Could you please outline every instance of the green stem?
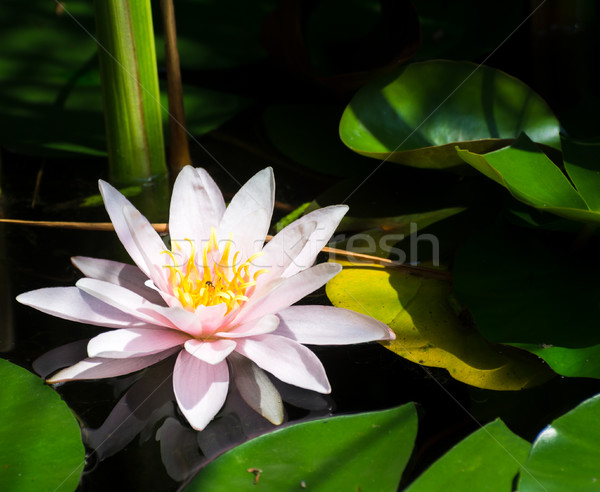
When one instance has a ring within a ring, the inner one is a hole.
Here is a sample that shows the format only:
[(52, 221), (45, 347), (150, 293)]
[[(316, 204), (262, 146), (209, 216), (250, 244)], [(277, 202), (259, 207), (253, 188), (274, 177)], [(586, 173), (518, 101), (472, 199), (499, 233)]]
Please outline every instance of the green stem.
[(150, 4), (150, 0), (94, 0), (97, 30), (106, 129), (111, 181), (120, 185), (135, 183), (166, 175), (167, 171), (165, 161), (156, 59)]

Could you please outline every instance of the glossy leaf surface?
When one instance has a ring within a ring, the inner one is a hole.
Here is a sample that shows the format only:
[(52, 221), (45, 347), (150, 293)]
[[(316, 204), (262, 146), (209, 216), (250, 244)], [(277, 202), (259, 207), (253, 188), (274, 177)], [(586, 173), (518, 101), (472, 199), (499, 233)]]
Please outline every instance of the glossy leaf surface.
[(411, 454), (417, 430), (417, 415), (413, 404), (407, 404), (401, 407), (383, 411), (353, 415), (347, 415), (296, 424), (256, 438), (222, 455), (203, 469), (185, 490), (189, 492), (247, 491), (260, 490), (278, 492), (285, 490), (306, 489), (323, 492), (338, 490), (376, 490), (389, 491), (396, 490), (403, 470)]
[(558, 122), (545, 102), (522, 82), (498, 70), (465, 62), (431, 61), (406, 65), (400, 71), (367, 85), (356, 94), (343, 114), (340, 124), (340, 135), (344, 143), (354, 151), (370, 157), (418, 167), (433, 168), (445, 168), (463, 164), (453, 148), (457, 145), (477, 153), (485, 153), (508, 145), (524, 130), (535, 141), (556, 148), (560, 147)]
[(24, 492), (46, 490), (66, 492), (74, 490), (78, 483), (84, 464), (85, 455), (79, 426), (75, 418), (60, 396), (39, 378), (28, 371), (0, 358), (0, 377), (3, 382), (0, 391), (0, 473), (0, 490)]
[(472, 327), (463, 323), (450, 299), (451, 286), (447, 281), (420, 277), (375, 265), (359, 265), (350, 262), (338, 261), (345, 268), (327, 284), (327, 294), (334, 306), (351, 309), (373, 317), (389, 325), (397, 335), (396, 340), (384, 343), (386, 347), (408, 360), (424, 365), (445, 368), (455, 379), (477, 387), (500, 390), (515, 390), (537, 385), (554, 375), (538, 359), (518, 350), (490, 343)]
[(510, 431), (502, 421), (497, 420), (486, 425), (461, 441), (435, 462), (405, 490), (409, 492), (428, 492), (436, 490), (475, 490), (483, 492), (507, 492), (511, 490), (512, 483), (520, 468), (527, 458), (530, 444)]
[(600, 409), (600, 395), (596, 395), (582, 403), (574, 409), (556, 420), (539, 434), (533, 445), (528, 459), (524, 467), (526, 471), (522, 471), (518, 491), (523, 492), (556, 492), (569, 490), (594, 491), (600, 490), (600, 481), (598, 463), (600, 463), (600, 427), (598, 420)]
[[(515, 198), (533, 207), (573, 220), (587, 222), (600, 222), (600, 211), (590, 209), (581, 194), (573, 186), (563, 172), (523, 133), (510, 147), (482, 155), (463, 149), (458, 150), (459, 156), (489, 178), (508, 189)], [(596, 170), (588, 170), (575, 164), (568, 164), (567, 171), (575, 177), (574, 181), (580, 184), (583, 190), (588, 194), (590, 203), (594, 204), (598, 193), (593, 186)]]

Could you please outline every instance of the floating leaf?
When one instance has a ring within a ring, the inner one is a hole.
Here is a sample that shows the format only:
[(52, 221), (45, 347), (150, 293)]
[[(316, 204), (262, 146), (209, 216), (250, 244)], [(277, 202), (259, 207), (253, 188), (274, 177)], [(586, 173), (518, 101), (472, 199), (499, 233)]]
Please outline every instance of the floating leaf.
[(301, 0), (292, 0), (281, 2), (263, 24), (263, 41), (272, 56), (292, 72), (297, 73), (301, 78), (334, 90), (338, 95), (352, 92), (378, 74), (389, 72), (410, 58), (418, 48), (420, 40), (420, 32), (417, 14), (411, 0), (395, 0), (388, 2), (356, 0), (325, 0), (318, 2), (305, 2)]
[(510, 431), (502, 421), (497, 420), (488, 424), (461, 441), (432, 465), (407, 488), (404, 492), (426, 492), (442, 490), (473, 490), (491, 492), (507, 492), (511, 490), (512, 483), (520, 468), (525, 461), (531, 444)]
[[(352, 235), (339, 242), (331, 242), (330, 245), (338, 248), (392, 259), (396, 261), (406, 261), (406, 252), (394, 246), (399, 242), (412, 236), (413, 240), (411, 252), (416, 255), (416, 245), (419, 240), (417, 234), (428, 226), (455, 215), (465, 210), (462, 206), (425, 212), (391, 217), (368, 218), (354, 217), (344, 217), (337, 230), (338, 232), (347, 231), (361, 231), (360, 233)], [(411, 258), (411, 262), (417, 258)]]
[(519, 492), (560, 492), (569, 490), (576, 491), (600, 491), (600, 478), (598, 463), (600, 463), (600, 428), (598, 417), (600, 410), (600, 395), (596, 395), (582, 403), (574, 409), (556, 420), (539, 434), (533, 444), (527, 461), (524, 465), (518, 488)]
[(545, 360), (552, 369), (557, 373), (563, 376), (572, 377), (581, 377), (600, 378), (600, 344), (579, 348), (571, 348), (556, 346), (549, 344), (536, 344), (512, 343), (511, 345), (530, 352)]
[(185, 490), (189, 492), (197, 491), (208, 492), (251, 491), (258, 490), (278, 492), (306, 488), (313, 491), (354, 490), (374, 490), (391, 491), (397, 489), (403, 471), (411, 454), (417, 430), (417, 417), (413, 403), (394, 409), (356, 415), (348, 415), (301, 423), (280, 429), (247, 442), (222, 455), (203, 469)]
[(479, 154), (507, 146), (525, 130), (536, 142), (560, 149), (559, 123), (548, 106), (535, 92), (518, 80), (498, 70), (465, 62), (437, 61), (408, 64), (402, 70), (366, 86), (356, 94), (343, 114), (340, 124), (340, 136), (346, 145), (360, 154), (375, 158), (418, 167), (433, 168), (445, 168), (462, 164), (462, 160), (455, 153), (456, 144)]
[(600, 211), (600, 141), (577, 141), (563, 136), (562, 141), (565, 168), (570, 178), (581, 196), (585, 201), (590, 210)]
[(85, 455), (79, 426), (75, 418), (56, 392), (44, 384), (42, 380), (28, 371), (0, 358), (0, 377), (2, 384), (0, 391), (0, 465), (0, 491), (37, 492), (41, 490), (64, 491), (71, 491), (76, 488), (83, 468)]
[[(572, 220), (588, 222), (600, 222), (600, 210), (591, 210), (584, 199), (558, 167), (523, 133), (510, 147), (482, 155), (458, 148), (459, 156), (482, 173), (508, 189), (515, 198), (531, 206)], [(568, 169), (577, 179), (577, 183), (591, 179), (591, 186), (582, 188), (593, 199), (596, 193), (593, 184), (594, 171), (588, 171), (570, 163)]]
[(569, 376), (600, 377), (600, 332), (597, 328), (600, 323), (600, 290), (595, 267), (588, 261), (578, 264), (571, 254), (562, 258), (528, 230), (496, 226), (481, 231), (466, 242), (457, 255), (454, 267), (455, 292), (472, 314), (478, 328), (487, 339), (497, 342), (515, 344), (532, 352), (545, 359), (557, 373)]
[(328, 297), (335, 306), (347, 308), (373, 317), (389, 325), (397, 335), (396, 340), (385, 343), (386, 347), (403, 357), (419, 364), (446, 368), (455, 379), (477, 387), (500, 390), (515, 390), (537, 385), (552, 377), (553, 373), (537, 359), (517, 349), (488, 342), (472, 327), (463, 323), (450, 302), (451, 285), (446, 281), (420, 277), (375, 265), (363, 265), (342, 261), (337, 261), (344, 267), (341, 273), (328, 282), (326, 289)]

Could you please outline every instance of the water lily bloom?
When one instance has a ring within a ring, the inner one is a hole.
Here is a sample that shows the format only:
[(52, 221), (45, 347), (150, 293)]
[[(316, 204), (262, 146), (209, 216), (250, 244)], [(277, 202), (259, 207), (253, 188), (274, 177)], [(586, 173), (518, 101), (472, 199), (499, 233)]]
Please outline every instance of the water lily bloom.
[(287, 226), (270, 241), (265, 243), (274, 205), (274, 180), (271, 168), (260, 171), (243, 186), (227, 206), (219, 189), (206, 171), (188, 166), (181, 171), (174, 186), (169, 215), (170, 250), (149, 222), (125, 197), (109, 184), (100, 181), (100, 189), (108, 213), (120, 240), (137, 266), (101, 259), (74, 257), (72, 262), (85, 276), (72, 287), (46, 288), (21, 294), (16, 300), (46, 313), (66, 319), (113, 329), (90, 339), (87, 349), (89, 358), (60, 371), (47, 380), (52, 383), (74, 380), (114, 377), (140, 370), (177, 353), (172, 382), (178, 406), (193, 428), (201, 431), (224, 405), (231, 377), (246, 403), (277, 425), (283, 421), (283, 408), (280, 396), (264, 370), (286, 383), (323, 393), (330, 393), (330, 385), (321, 362), (304, 344), (335, 345), (391, 339), (395, 336), (387, 326), (369, 317), (341, 308), (293, 304), (323, 285), (340, 271), (341, 265), (334, 263), (314, 264), (317, 254), (329, 239), (348, 208), (342, 205), (327, 207), (310, 213)]

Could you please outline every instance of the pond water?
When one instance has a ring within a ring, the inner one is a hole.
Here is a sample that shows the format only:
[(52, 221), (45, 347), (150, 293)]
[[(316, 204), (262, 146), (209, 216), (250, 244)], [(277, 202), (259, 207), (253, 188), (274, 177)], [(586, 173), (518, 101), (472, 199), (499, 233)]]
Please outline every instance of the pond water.
[[(326, 416), (389, 408), (411, 401), (418, 402), (420, 414), (419, 432), (415, 454), (403, 479), (407, 483), (451, 446), (479, 426), (466, 410), (482, 423), (501, 416), (513, 430), (530, 439), (552, 419), (567, 411), (584, 398), (600, 391), (600, 382), (592, 380), (556, 378), (537, 388), (519, 392), (501, 393), (471, 388), (452, 379), (445, 370), (425, 368), (404, 360), (377, 343), (342, 347), (311, 347), (324, 364), (333, 388), (332, 394), (324, 397), (280, 385), (289, 422)], [(130, 490), (179, 490), (193, 471), (209, 458), (242, 441), (274, 427), (230, 396), (224, 412), (200, 435), (190, 428), (173, 403), (169, 377), (174, 363), (172, 358), (137, 374), (108, 380), (65, 383), (55, 387), (80, 420), (88, 447), (88, 455), (80, 491), (104, 491), (114, 487)], [(14, 301), (15, 295), (35, 288), (73, 285), (80, 275), (70, 262), (70, 257), (78, 255), (129, 261), (115, 233), (8, 225), (0, 225), (2, 329), (2, 356), (32, 371), (45, 372), (55, 361), (51, 358), (37, 359), (54, 348), (90, 338), (105, 329), (64, 321), (23, 306)], [(108, 219), (103, 207), (80, 207), (81, 199), (97, 193), (95, 183), (103, 175), (104, 161), (45, 161), (4, 152), (2, 173), (3, 211), (5, 217), (44, 220), (103, 222)], [(311, 200), (326, 183), (289, 169), (276, 170), (279, 207), (276, 212), (277, 219), (304, 201)], [(229, 197), (238, 188), (221, 169), (209, 169)], [(301, 302), (312, 304), (330, 304), (322, 289)], [(246, 166), (234, 171), (243, 181), (259, 167)], [(167, 210), (164, 204), (152, 220), (166, 222)], [(37, 176), (41, 177), (35, 205), (31, 207)], [(72, 348), (78, 361), (85, 344)], [(122, 398), (120, 412), (107, 419)], [(302, 187), (294, 186), (299, 180), (306, 184)]]

